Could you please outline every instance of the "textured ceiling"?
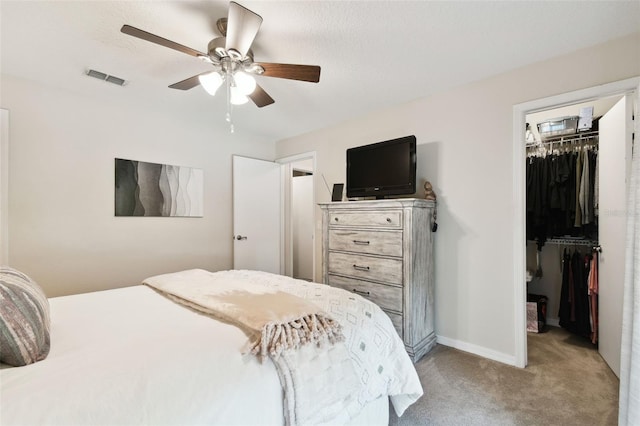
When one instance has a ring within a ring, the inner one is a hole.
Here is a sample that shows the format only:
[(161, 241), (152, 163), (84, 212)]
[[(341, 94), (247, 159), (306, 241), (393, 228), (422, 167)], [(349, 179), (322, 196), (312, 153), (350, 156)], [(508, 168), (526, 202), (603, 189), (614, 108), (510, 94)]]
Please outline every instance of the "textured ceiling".
[[(258, 77), (260, 85), (276, 100), (275, 104), (259, 109), (250, 103), (234, 109), (236, 127), (265, 140), (278, 140), (324, 127), (382, 108), (416, 99), (460, 85), (626, 35), (640, 30), (640, 1), (596, 1), (470, 1), (442, 2), (420, 1), (239, 1), (242, 5), (261, 15), (264, 21), (252, 48), (256, 61), (321, 65), (322, 71), (319, 84), (263, 77)], [(210, 97), (199, 86), (187, 92), (166, 88), (171, 84), (207, 70), (208, 65), (188, 55), (122, 34), (119, 30), (123, 24), (128, 24), (201, 51), (206, 51), (208, 41), (218, 35), (214, 22), (227, 14), (228, 1), (14, 1), (0, 0), (1, 72), (111, 102), (139, 103), (151, 107), (170, 104), (184, 113), (207, 117), (224, 127), (225, 101), (222, 96)], [(121, 88), (84, 76), (85, 70), (90, 68), (123, 78), (129, 83)]]

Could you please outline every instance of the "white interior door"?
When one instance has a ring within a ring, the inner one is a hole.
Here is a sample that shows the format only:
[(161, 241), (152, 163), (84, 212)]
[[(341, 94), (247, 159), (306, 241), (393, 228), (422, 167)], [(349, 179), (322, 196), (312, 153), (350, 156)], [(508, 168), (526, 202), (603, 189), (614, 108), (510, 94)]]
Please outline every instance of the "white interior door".
[(599, 240), (602, 250), (599, 259), (599, 353), (619, 378), (620, 366), (623, 296), (625, 260), (627, 180), (631, 156), (631, 113), (632, 101), (631, 96), (625, 96), (599, 120)]
[(234, 269), (245, 269), (256, 270), (281, 274), (281, 165), (273, 162), (237, 156), (233, 156), (233, 218), (234, 254), (233, 259)]

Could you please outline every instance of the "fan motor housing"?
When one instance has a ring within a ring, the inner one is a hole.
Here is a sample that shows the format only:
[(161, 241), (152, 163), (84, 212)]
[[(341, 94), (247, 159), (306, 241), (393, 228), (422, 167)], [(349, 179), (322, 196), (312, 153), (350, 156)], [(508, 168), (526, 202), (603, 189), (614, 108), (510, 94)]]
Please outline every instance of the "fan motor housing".
[[(224, 58), (230, 56), (226, 49), (226, 37), (218, 37), (211, 40), (208, 44), (208, 54), (211, 60), (215, 63), (219, 63)], [(253, 53), (251, 49), (245, 54), (247, 55), (238, 62), (246, 61), (247, 59), (251, 62), (253, 62)]]

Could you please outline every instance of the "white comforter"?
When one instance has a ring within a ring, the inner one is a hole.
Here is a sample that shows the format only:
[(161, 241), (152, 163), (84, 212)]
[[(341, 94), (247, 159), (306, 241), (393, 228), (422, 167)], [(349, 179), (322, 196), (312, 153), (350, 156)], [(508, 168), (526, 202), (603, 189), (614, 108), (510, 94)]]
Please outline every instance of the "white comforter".
[[(291, 424), (305, 424), (344, 423), (359, 413), (367, 403), (380, 397), (389, 395), (396, 411), (399, 415), (422, 394), (422, 388), (414, 368), (389, 318), (379, 307), (363, 298), (338, 288), (258, 271), (235, 270), (214, 272), (195, 269), (148, 278), (145, 282), (169, 297), (196, 309), (242, 324), (251, 315), (241, 310), (242, 318), (230, 314), (239, 310), (236, 305), (226, 309), (223, 295), (243, 290), (248, 295), (258, 295), (284, 293), (294, 295), (318, 307), (330, 317), (342, 325), (346, 341), (319, 348), (311, 344), (287, 353), (286, 359), (274, 359), (284, 388), (288, 415)], [(316, 405), (320, 402), (325, 409), (320, 411)], [(254, 315), (261, 317), (254, 309)]]
[(342, 325), (345, 338), (345, 345), (352, 359), (356, 373), (362, 385), (357, 396), (361, 407), (381, 396), (389, 395), (398, 417), (424, 393), (416, 371), (389, 317), (375, 304), (357, 295), (335, 287), (293, 279), (284, 276), (255, 271), (224, 271), (220, 273), (239, 280), (266, 284), (274, 289), (281, 290), (313, 302)]
[[(181, 307), (144, 286), (126, 288), (50, 299), (52, 323), (51, 335), (52, 347), (46, 360), (28, 366), (0, 369), (0, 425), (55, 424), (137, 424), (158, 425), (163, 424), (282, 425), (284, 421), (282, 390), (276, 370), (271, 362), (260, 363), (255, 357), (240, 355), (248, 339), (239, 329)], [(399, 390), (403, 393), (393, 397), (397, 412), (421, 394), (422, 390), (414, 370), (407, 372), (405, 366), (388, 382), (391, 393)], [(384, 424), (386, 420), (386, 398), (380, 398), (367, 406), (354, 424)], [(402, 365), (395, 360), (381, 366), (383, 371), (397, 371)], [(369, 372), (361, 369), (363, 380), (378, 380)], [(357, 349), (363, 342), (347, 341), (349, 347)], [(380, 342), (380, 338), (373, 335), (373, 342)]]

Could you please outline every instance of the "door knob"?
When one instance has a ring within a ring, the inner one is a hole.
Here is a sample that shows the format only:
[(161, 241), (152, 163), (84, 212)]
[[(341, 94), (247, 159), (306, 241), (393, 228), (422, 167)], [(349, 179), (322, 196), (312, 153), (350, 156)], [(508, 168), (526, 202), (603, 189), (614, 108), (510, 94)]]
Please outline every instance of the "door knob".
[(243, 240), (247, 240), (247, 237), (245, 236), (237, 235), (236, 238), (236, 240), (240, 241)]

